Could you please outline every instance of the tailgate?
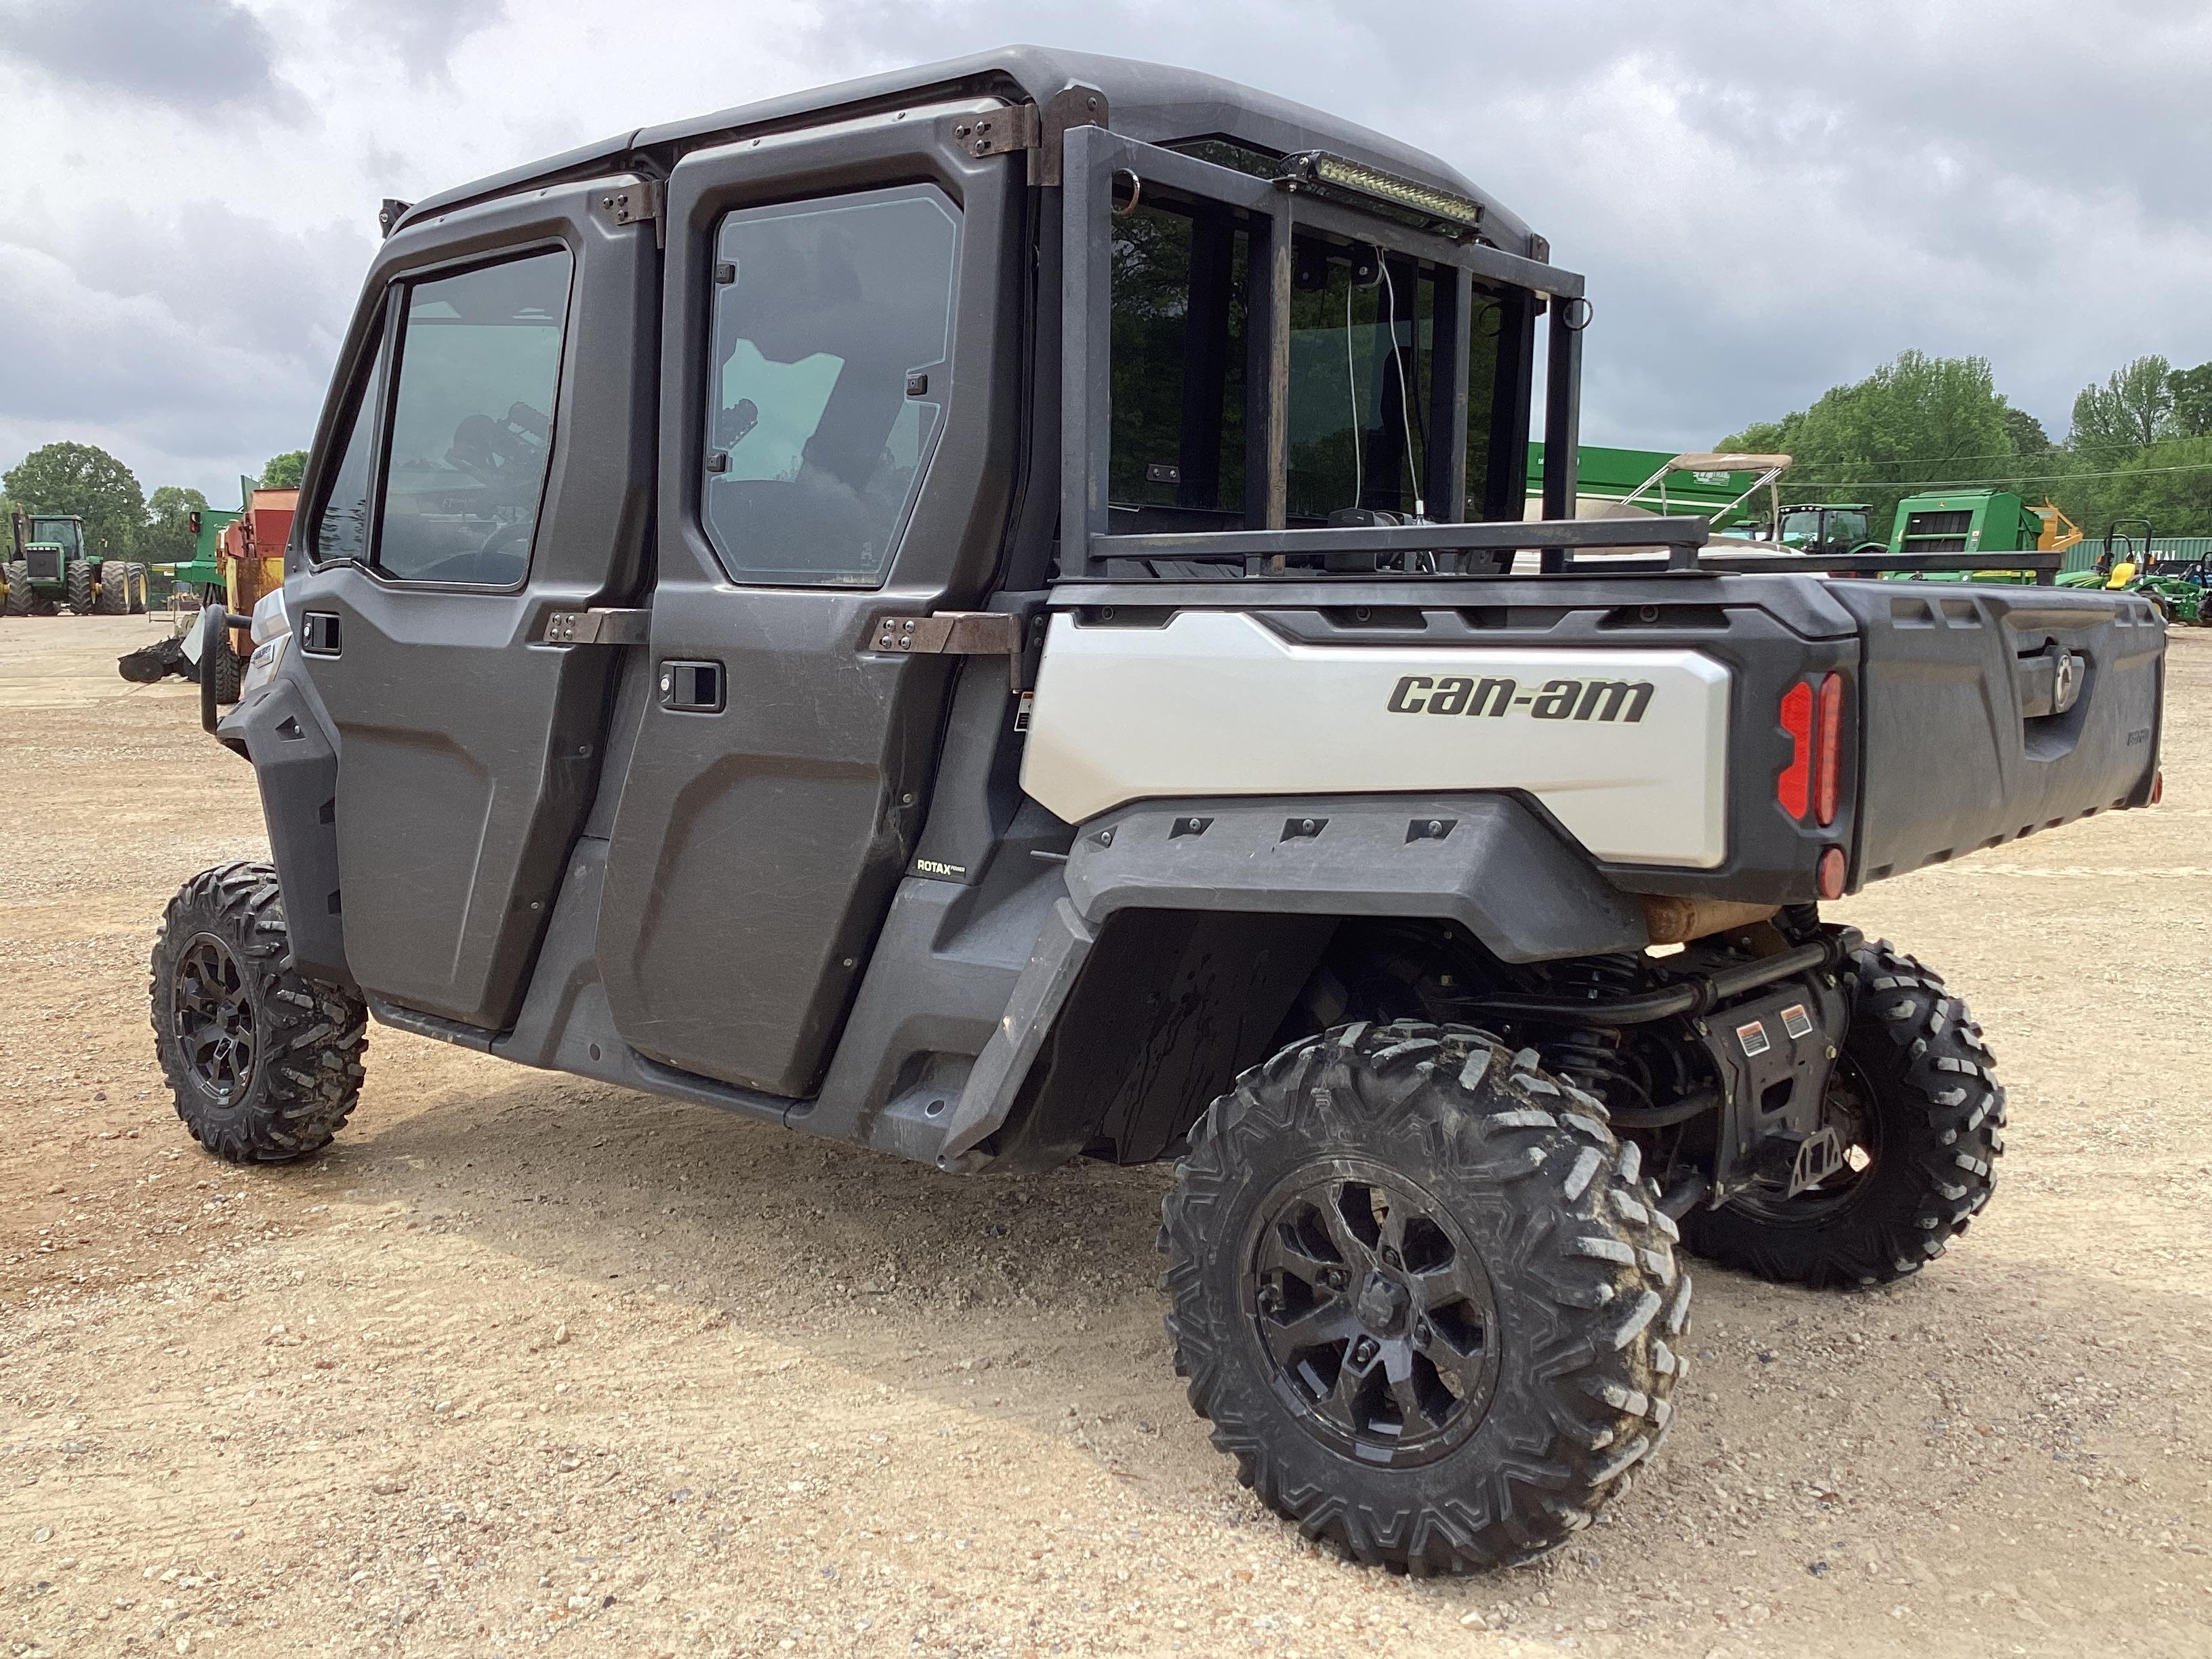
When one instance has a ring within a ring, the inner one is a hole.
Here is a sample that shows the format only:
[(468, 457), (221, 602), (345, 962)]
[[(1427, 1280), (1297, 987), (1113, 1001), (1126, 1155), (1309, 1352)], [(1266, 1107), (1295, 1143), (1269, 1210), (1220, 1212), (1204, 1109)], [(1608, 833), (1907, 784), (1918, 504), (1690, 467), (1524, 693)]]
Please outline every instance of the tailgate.
[[(1835, 581), (1831, 591), (1863, 623), (1864, 656), (1860, 694), (1861, 769), (1855, 885), (2017, 838), (2100, 810), (2147, 805), (2153, 787), (2161, 709), (2165, 627), (2146, 600), (2127, 593), (1969, 583)], [(2076, 688), (2069, 708), (2064, 703), (2069, 672)]]

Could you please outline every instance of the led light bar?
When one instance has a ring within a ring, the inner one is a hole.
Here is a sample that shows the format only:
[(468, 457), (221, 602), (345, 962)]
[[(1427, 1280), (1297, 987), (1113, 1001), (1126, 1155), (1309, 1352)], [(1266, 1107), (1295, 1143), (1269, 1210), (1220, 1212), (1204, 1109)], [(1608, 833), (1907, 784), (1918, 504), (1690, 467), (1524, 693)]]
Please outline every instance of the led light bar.
[(1276, 181), (1288, 188), (1319, 187), (1385, 203), (1471, 234), (1481, 228), (1485, 206), (1480, 202), (1321, 151), (1307, 151), (1285, 157)]

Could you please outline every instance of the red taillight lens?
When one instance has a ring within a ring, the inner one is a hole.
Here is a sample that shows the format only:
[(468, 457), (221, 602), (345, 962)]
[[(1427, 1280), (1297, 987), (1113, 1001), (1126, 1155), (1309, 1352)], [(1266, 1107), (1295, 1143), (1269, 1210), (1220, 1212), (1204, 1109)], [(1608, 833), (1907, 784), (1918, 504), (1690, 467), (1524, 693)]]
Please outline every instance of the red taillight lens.
[(2162, 799), (2163, 789), (2163, 779), (2162, 768), (2154, 772), (2153, 783), (2148, 799), (2148, 805), (2154, 806), (2160, 805)]
[(1815, 725), (1817, 733), (1813, 791), (1815, 816), (1819, 824), (1826, 828), (1834, 823), (1838, 805), (1844, 682), (1840, 674), (1830, 673), (1820, 682)]
[(1779, 703), (1779, 722), (1792, 741), (1792, 758), (1776, 780), (1776, 798), (1781, 807), (1794, 818), (1803, 818), (1808, 806), (1813, 748), (1814, 698), (1810, 686), (1801, 681), (1792, 684), (1784, 694)]

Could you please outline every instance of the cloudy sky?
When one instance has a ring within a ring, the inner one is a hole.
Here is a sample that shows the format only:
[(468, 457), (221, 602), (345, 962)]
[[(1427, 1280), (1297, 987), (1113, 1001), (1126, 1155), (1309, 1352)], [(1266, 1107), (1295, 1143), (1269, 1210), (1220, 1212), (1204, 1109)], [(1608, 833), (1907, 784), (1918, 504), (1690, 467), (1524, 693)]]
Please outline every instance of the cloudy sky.
[(2156, 350), (2185, 365), (2212, 359), (2211, 5), (2148, 0), (1278, 0), (1251, 8), (1212, 0), (0, 0), (0, 468), (58, 436), (100, 443), (128, 462), (145, 485), (189, 483), (224, 501), (239, 471), (308, 439), (337, 339), (374, 246), (375, 208), (617, 131), (866, 71), (1021, 40), (1192, 64), (1337, 111), (1444, 155), (1549, 236), (1558, 259), (1588, 274), (1597, 311), (1587, 343), (1586, 440), (1656, 447), (1693, 447), (1863, 374), (1905, 348), (1990, 356), (2001, 388), (2060, 435), (2075, 391), (2133, 356)]

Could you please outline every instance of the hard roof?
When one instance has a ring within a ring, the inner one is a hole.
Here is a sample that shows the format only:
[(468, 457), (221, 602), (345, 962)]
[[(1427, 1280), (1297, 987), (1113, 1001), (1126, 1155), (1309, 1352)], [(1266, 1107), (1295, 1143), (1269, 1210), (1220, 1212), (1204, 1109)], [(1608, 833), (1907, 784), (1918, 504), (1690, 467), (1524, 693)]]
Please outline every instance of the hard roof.
[(627, 170), (633, 151), (665, 149), (675, 151), (763, 129), (787, 130), (824, 120), (964, 96), (989, 95), (1041, 103), (1073, 82), (1094, 86), (1106, 94), (1113, 131), (1152, 143), (1218, 136), (1281, 154), (1322, 149), (1484, 203), (1486, 233), (1516, 253), (1528, 232), (1526, 223), (1433, 155), (1326, 113), (1213, 76), (1135, 60), (1018, 46), (783, 95), (682, 122), (636, 130), (425, 198), (407, 215), (410, 220), (520, 188)]

